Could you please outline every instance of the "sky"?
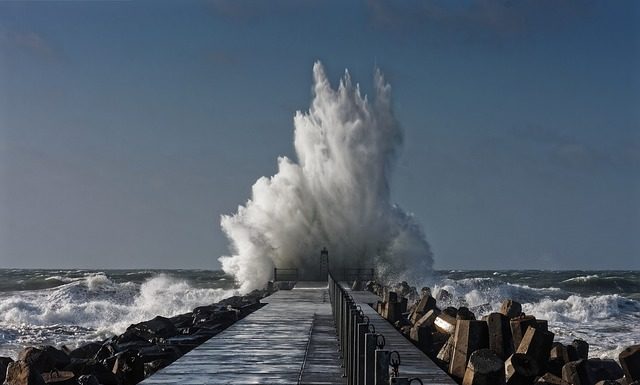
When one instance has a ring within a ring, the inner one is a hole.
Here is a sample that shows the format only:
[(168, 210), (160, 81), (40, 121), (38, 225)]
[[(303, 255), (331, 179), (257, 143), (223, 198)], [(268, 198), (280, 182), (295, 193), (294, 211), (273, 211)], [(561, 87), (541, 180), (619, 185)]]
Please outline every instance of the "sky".
[(437, 269), (640, 269), (640, 2), (634, 1), (469, 0), (465, 1), (221, 1), (122, 2), (116, 1), (0, 2), (0, 268), (219, 268), (217, 257), (228, 254), (228, 243), (220, 228), (220, 215), (232, 213), (249, 198), (252, 184), (260, 177), (275, 174), (279, 155), (295, 158), (292, 142), (294, 112), (310, 107), (313, 62), (321, 60), (335, 85), (346, 67), (365, 93), (371, 92), (374, 69), (379, 66), (392, 86), (395, 114), (404, 131), (404, 145), (393, 174), (392, 200), (417, 218), (431, 244)]

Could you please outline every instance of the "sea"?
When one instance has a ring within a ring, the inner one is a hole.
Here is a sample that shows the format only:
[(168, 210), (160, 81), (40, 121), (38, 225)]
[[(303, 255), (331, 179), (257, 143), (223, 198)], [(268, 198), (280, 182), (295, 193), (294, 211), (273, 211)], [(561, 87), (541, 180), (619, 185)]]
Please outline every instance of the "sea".
[[(89, 341), (101, 340), (123, 332), (129, 325), (161, 315), (168, 317), (187, 312), (198, 306), (214, 303), (224, 298), (238, 293), (238, 287), (232, 278), (221, 271), (195, 270), (44, 270), (0, 269), (0, 355), (15, 358), (22, 347), (47, 344), (58, 346), (63, 345), (73, 348)], [(450, 299), (438, 306), (467, 306), (479, 317), (499, 309), (502, 300), (508, 298), (521, 302), (524, 312), (549, 321), (549, 329), (555, 333), (556, 341), (568, 343), (578, 337), (590, 343), (590, 357), (615, 358), (624, 347), (640, 343), (640, 271), (540, 271), (534, 270), (502, 271), (441, 271), (435, 271), (420, 284), (430, 286), (435, 297), (444, 289), (451, 294)]]

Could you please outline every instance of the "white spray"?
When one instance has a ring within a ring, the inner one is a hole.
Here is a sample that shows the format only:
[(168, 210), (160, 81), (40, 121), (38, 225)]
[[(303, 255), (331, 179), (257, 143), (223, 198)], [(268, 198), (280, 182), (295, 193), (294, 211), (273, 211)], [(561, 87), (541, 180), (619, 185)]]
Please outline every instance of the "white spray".
[(313, 69), (314, 81), (312, 105), (307, 113), (298, 111), (294, 117), (295, 133), (294, 144), (298, 162), (282, 157), (278, 158), (278, 173), (270, 178), (262, 177), (252, 186), (252, 198), (232, 216), (222, 215), (221, 225), (230, 241), (233, 255), (219, 258), (224, 271), (234, 276), (244, 291), (262, 287), (272, 278), (273, 268), (298, 268), (302, 276), (318, 271), (320, 248), (328, 247), (330, 269), (375, 267), (379, 275), (386, 277), (422, 278), (432, 270), (432, 253), (420, 227), (411, 216), (390, 202), (390, 172), (402, 142), (402, 132), (392, 112), (390, 88), (378, 70), (375, 75), (375, 100), (371, 102), (360, 94), (359, 85), (353, 85), (346, 70), (337, 90), (332, 89), (321, 64), (315, 63)]

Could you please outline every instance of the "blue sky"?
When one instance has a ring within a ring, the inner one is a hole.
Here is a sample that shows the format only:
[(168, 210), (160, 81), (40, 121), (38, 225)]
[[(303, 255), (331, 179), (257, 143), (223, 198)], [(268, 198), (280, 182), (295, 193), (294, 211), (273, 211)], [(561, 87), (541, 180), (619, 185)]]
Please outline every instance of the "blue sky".
[(79, 2), (0, 2), (0, 267), (123, 268), (218, 268), (217, 257), (227, 253), (227, 242), (219, 228), (219, 215), (232, 213), (249, 198), (250, 187), (258, 177), (275, 173), (277, 155), (292, 156), (293, 113), (309, 108), (312, 62), (321, 60), (335, 83), (346, 67), (365, 92), (370, 90), (374, 65), (380, 67), (393, 87), (395, 113), (405, 132), (405, 144), (394, 174), (392, 198), (421, 222), (434, 251), (437, 268), (640, 269), (640, 3), (632, 1), (499, 1), (493, 0), (389, 2), (374, 0), (366, 2), (323, 1)]

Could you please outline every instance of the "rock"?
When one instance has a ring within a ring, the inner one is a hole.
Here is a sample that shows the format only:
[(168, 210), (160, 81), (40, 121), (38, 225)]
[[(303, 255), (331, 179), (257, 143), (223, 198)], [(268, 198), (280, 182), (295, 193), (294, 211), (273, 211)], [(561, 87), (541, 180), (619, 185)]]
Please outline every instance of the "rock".
[(509, 320), (505, 315), (498, 313), (492, 313), (487, 316), (486, 321), (488, 326), (489, 340), (489, 348), (495, 352), (500, 358), (504, 360), (514, 352)]
[(89, 375), (94, 375), (102, 385), (117, 385), (117, 380), (116, 378), (109, 368), (105, 367), (102, 362), (100, 362), (94, 359), (71, 359), (70, 364), (65, 367), (64, 370), (73, 372), (76, 376)]
[(518, 317), (522, 314), (522, 309), (521, 304), (517, 302), (509, 299), (503, 301), (501, 306), (500, 313), (504, 315), (510, 319), (513, 318)]
[(595, 385), (619, 385), (621, 384), (617, 381), (613, 380), (600, 380), (602, 381), (598, 381)]
[(630, 382), (636, 381), (640, 381), (640, 343), (639, 345), (635, 345), (625, 348), (619, 355), (619, 361), (621, 365), (625, 375), (626, 379)]
[(536, 327), (537, 323), (535, 317), (531, 316), (522, 316), (524, 317), (512, 318), (510, 321), (510, 325), (512, 337), (514, 351), (517, 351), (521, 341), (526, 332), (528, 327)]
[(64, 385), (77, 385), (77, 381), (76, 381), (74, 373), (69, 371), (59, 371), (55, 370), (50, 372), (40, 373), (45, 383), (49, 384)]
[(462, 385), (498, 385), (505, 384), (505, 378), (504, 363), (496, 353), (489, 349), (479, 349), (472, 353), (469, 360), (462, 383)]
[(576, 339), (572, 341), (572, 346), (575, 348), (578, 355), (578, 359), (588, 359), (589, 344), (585, 341), (581, 339)]
[(78, 377), (77, 381), (78, 385), (100, 385), (100, 383), (96, 377), (92, 375), (83, 375), (79, 377)]
[(536, 380), (535, 384), (544, 385), (572, 385), (564, 381), (561, 377), (551, 374), (552, 373), (547, 373), (540, 377)]
[(446, 290), (445, 289), (441, 289), (436, 296), (436, 300), (439, 302), (444, 302), (449, 301), (452, 299), (452, 295)]
[(169, 365), (172, 362), (162, 359), (152, 361), (144, 363), (144, 377), (146, 378), (150, 376), (154, 373), (163, 368)]
[(44, 385), (45, 383), (38, 370), (28, 364), (26, 361), (19, 361), (8, 363), (4, 385)]
[[(468, 361), (472, 353), (479, 349), (488, 348), (488, 334), (487, 323), (483, 321), (467, 320), (458, 320), (454, 336), (454, 346), (449, 367), (449, 373), (454, 377), (460, 379), (464, 377)], [(436, 328), (438, 321), (436, 318)]]
[(527, 385), (531, 383), (539, 371), (539, 369), (536, 361), (527, 355), (519, 353), (515, 353), (509, 357), (505, 363), (505, 369), (506, 383), (509, 385)]
[(56, 369), (63, 369), (70, 361), (69, 357), (62, 351), (50, 346), (43, 346), (39, 348), (31, 347), (23, 349), (18, 356), (18, 360), (24, 361), (35, 370), (39, 372), (39, 373), (46, 372)]
[(0, 384), (4, 381), (8, 365), (13, 362), (14, 362), (12, 358), (6, 357), (0, 357)]
[(448, 315), (451, 317), (456, 318), (457, 316), (458, 309), (450, 306), (446, 308), (441, 312)]
[[(154, 343), (173, 336), (177, 335), (178, 331), (174, 324), (167, 318), (158, 316), (151, 320), (132, 325), (128, 327), (126, 332), (132, 333), (147, 341)], [(117, 343), (127, 342), (129, 341), (123, 341), (119, 338)]]
[(71, 358), (94, 358), (95, 356), (101, 348), (102, 344), (98, 342), (90, 342), (75, 349), (70, 351), (67, 355)]
[(125, 351), (127, 352), (118, 353), (115, 358), (115, 361), (112, 368), (112, 373), (118, 378), (120, 383), (124, 385), (132, 385), (136, 384), (144, 379), (144, 363), (140, 358), (137, 351)]
[(540, 371), (539, 374), (543, 374), (546, 370), (547, 363), (553, 342), (554, 334), (548, 331), (540, 330), (530, 326), (527, 330), (516, 352), (524, 354), (533, 358), (537, 363)]

